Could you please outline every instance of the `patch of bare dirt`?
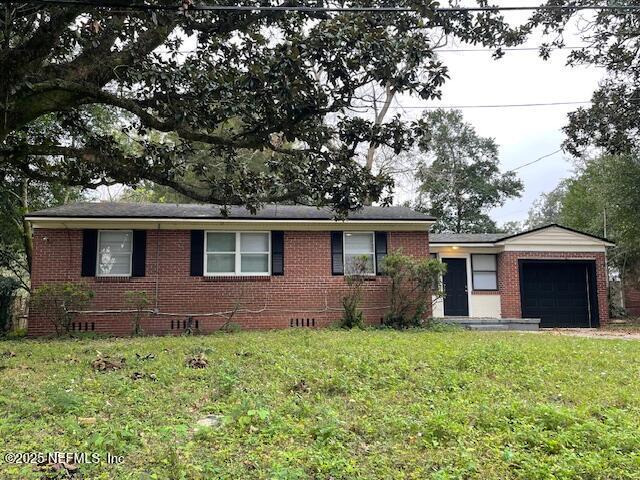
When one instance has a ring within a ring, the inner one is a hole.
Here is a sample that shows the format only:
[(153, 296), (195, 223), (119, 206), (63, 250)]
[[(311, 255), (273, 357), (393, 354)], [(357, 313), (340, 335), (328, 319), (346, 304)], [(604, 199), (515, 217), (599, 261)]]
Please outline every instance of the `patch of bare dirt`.
[(614, 329), (595, 329), (565, 328), (541, 329), (539, 332), (554, 335), (564, 335), (590, 338), (613, 339), (636, 340), (640, 340), (640, 330), (633, 328), (626, 329), (621, 326)]

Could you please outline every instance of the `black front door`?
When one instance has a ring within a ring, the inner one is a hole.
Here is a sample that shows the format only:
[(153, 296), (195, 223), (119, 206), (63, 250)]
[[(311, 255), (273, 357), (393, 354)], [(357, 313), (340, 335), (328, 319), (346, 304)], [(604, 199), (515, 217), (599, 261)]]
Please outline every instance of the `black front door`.
[(443, 284), (445, 293), (444, 304), (444, 316), (469, 316), (467, 277), (466, 259), (462, 258), (443, 258), (442, 260), (447, 266), (447, 271), (443, 278)]

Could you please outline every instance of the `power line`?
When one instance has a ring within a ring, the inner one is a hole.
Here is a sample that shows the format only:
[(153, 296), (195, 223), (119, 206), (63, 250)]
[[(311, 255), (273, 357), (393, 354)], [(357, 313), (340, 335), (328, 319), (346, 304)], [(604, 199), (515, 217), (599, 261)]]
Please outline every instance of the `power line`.
[[(390, 106), (389, 108), (394, 109), (457, 109), (506, 108), (540, 107), (547, 106), (576, 105), (591, 104), (591, 101), (567, 101), (565, 102), (554, 102), (534, 103), (512, 104), (496, 104), (474, 105), (445, 105), (439, 106), (399, 105)], [(373, 106), (367, 105), (361, 106), (353, 106), (353, 108), (373, 108)]]
[[(472, 53), (495, 52), (499, 48), (504, 52), (511, 51), (532, 51), (539, 52), (542, 47), (507, 47), (505, 48), (496, 47), (494, 48), (463, 49), (446, 49), (434, 48), (434, 53)], [(552, 47), (547, 48), (551, 51), (560, 50), (594, 49), (594, 47), (587, 45), (582, 46), (574, 46)]]
[(561, 148), (551, 153), (547, 154), (527, 163), (518, 166), (514, 168), (507, 171), (506, 173), (510, 173), (515, 172), (521, 169), (539, 162), (554, 155), (561, 152), (562, 150)]
[[(142, 11), (170, 11), (177, 12), (186, 10), (197, 12), (238, 11), (256, 12), (260, 11), (287, 12), (327, 13), (419, 13), (418, 9), (410, 7), (362, 7), (300, 6), (226, 5), (192, 5), (185, 9), (179, 5), (139, 4), (134, 4), (124, 1), (113, 1), (71, 0), (32, 0), (26, 3), (46, 5), (78, 7), (111, 8)], [(433, 9), (437, 13), (468, 13), (491, 12), (538, 11), (573, 12), (589, 10), (593, 11), (630, 12), (640, 12), (640, 6), (628, 5), (613, 6), (607, 5), (577, 6), (547, 6), (495, 7), (445, 7)], [(7, 3), (12, 0), (0, 0), (0, 3)]]

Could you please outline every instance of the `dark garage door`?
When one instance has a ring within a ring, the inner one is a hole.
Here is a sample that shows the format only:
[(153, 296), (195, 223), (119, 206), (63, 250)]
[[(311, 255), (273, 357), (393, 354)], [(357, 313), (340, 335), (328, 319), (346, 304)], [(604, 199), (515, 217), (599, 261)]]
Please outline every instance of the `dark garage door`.
[(544, 328), (555, 327), (598, 327), (597, 308), (595, 289), (595, 266), (593, 262), (577, 262), (563, 261), (551, 262), (521, 261), (520, 268), (521, 302), (523, 318), (541, 318), (540, 326)]

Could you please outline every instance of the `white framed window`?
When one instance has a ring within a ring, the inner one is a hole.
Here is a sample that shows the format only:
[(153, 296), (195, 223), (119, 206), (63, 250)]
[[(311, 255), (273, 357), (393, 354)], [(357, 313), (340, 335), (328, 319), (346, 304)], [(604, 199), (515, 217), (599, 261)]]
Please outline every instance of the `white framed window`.
[(211, 232), (206, 232), (205, 239), (204, 271), (206, 276), (251, 275), (271, 275), (271, 237), (269, 232)]
[(473, 290), (498, 290), (497, 279), (497, 256), (494, 254), (471, 254)]
[(376, 275), (375, 256), (375, 236), (374, 232), (344, 232), (343, 240), (344, 262), (344, 275), (352, 275), (358, 273), (365, 275)]
[(105, 277), (131, 276), (132, 272), (133, 234), (132, 230), (98, 230), (96, 276)]

